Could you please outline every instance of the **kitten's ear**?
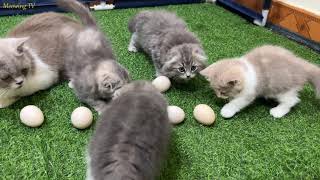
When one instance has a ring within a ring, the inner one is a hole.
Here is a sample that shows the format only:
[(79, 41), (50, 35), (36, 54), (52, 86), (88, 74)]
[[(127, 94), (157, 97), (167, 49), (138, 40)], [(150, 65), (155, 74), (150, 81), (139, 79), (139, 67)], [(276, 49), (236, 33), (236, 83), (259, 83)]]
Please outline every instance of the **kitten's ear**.
[(167, 69), (173, 65), (179, 60), (179, 56), (178, 55), (174, 55), (176, 56), (170, 57), (170, 59), (166, 62), (165, 62), (162, 68), (162, 69), (166, 70)]
[(200, 75), (204, 76), (207, 80), (209, 80), (213, 72), (211, 71), (213, 71), (211, 66), (208, 67), (199, 72), (200, 74)]
[(198, 54), (194, 54), (195, 57), (200, 61), (205, 64), (207, 63), (207, 59), (209, 59), (204, 55)]
[(123, 68), (122, 71), (122, 75), (123, 73), (124, 78), (128, 84), (131, 80), (131, 78), (129, 72), (128, 73), (127, 69)]
[(193, 56), (201, 62), (205, 64), (207, 63), (207, 59), (208, 59), (206, 55), (198, 49), (197, 49), (193, 51), (192, 54)]
[(179, 58), (179, 56), (177, 55), (172, 56), (169, 60), (169, 61), (165, 62), (169, 64), (167, 65), (171, 64), (170, 65), (176, 62)]
[(15, 44), (16, 51), (16, 55), (19, 56), (23, 55), (24, 51), (24, 45), (27, 40), (29, 40), (29, 37), (26, 37), (22, 38), (16, 38), (15, 41), (16, 41)]

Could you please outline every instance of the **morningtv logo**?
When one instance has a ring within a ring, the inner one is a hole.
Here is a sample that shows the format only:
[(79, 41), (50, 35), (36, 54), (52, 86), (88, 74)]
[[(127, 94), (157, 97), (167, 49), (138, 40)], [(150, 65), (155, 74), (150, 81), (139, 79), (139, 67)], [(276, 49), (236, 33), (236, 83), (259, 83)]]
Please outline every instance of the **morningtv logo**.
[(32, 9), (35, 8), (36, 4), (35, 3), (31, 3), (21, 4), (16, 3), (2, 2), (0, 0), (0, 8), (7, 9), (11, 9), (11, 10), (15, 9), (22, 10)]

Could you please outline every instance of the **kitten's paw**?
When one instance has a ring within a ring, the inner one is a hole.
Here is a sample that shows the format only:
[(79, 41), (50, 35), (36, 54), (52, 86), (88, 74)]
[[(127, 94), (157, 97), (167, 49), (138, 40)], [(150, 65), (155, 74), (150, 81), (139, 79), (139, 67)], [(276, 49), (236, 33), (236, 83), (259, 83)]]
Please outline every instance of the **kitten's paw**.
[(156, 71), (156, 77), (163, 76), (165, 76), (160, 72)]
[(102, 111), (100, 111), (96, 110), (99, 116), (102, 114)]
[(130, 52), (135, 52), (133, 53), (138, 52), (138, 50), (135, 46), (131, 45), (129, 45), (128, 50)]
[(18, 100), (14, 98), (12, 99), (0, 99), (0, 108), (5, 108), (11, 105)]
[(101, 115), (106, 107), (107, 106), (102, 105), (98, 105), (93, 107), (98, 114), (99, 115)]
[(287, 114), (289, 111), (289, 109), (285, 108), (275, 107), (276, 108), (272, 108), (270, 111), (270, 114), (275, 118), (280, 118)]
[(95, 107), (94, 106), (95, 111), (99, 114), (97, 115), (101, 115), (103, 111), (102, 110), (102, 109)]
[(233, 107), (226, 105), (222, 108), (222, 109), (220, 113), (223, 118), (229, 118), (233, 117), (236, 113), (237, 112)]
[(74, 87), (73, 83), (72, 82), (71, 80), (68, 84), (69, 88), (73, 89)]

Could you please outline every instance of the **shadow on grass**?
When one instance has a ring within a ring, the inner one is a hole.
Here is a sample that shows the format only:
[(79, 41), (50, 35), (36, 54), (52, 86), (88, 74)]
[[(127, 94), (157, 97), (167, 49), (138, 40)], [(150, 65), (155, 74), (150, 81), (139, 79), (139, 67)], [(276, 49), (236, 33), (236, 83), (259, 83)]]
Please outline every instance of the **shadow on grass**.
[[(169, 152), (167, 156), (165, 162), (164, 160), (163, 165), (160, 176), (158, 179), (161, 180), (178, 179), (178, 172), (180, 169), (181, 163), (182, 163), (181, 159), (180, 154), (177, 147), (177, 138), (175, 135), (174, 131), (172, 131), (171, 139), (169, 147)], [(186, 158), (188, 157), (184, 157), (182, 158)]]
[(175, 88), (180, 91), (191, 92), (192, 92), (204, 89), (208, 87), (205, 85), (209, 83), (204, 78), (199, 75), (196, 76), (196, 77), (188, 81), (176, 81), (172, 80), (172, 83)]
[[(50, 93), (49, 91), (40, 91), (30, 96), (23, 97), (20, 99), (15, 103), (11, 106), (7, 108), (9, 108), (15, 110), (20, 110), (24, 107), (28, 105), (45, 106), (49, 105), (47, 101), (48, 97)], [(40, 106), (39, 108), (41, 108)]]

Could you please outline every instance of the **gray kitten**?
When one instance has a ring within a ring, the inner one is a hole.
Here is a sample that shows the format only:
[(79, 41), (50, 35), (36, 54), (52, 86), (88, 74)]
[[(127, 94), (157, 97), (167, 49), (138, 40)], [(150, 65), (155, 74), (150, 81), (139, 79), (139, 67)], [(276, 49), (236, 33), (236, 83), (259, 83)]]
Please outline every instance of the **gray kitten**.
[[(34, 15), (28, 18), (11, 30), (6, 38), (0, 39), (0, 108), (6, 107), (12, 104), (21, 97), (30, 95), (40, 90), (46, 89), (58, 82), (60, 77), (64, 77), (65, 73), (65, 61), (80, 51), (71, 51), (78, 40), (79, 33), (97, 25), (88, 11), (79, 3), (74, 0), (58, 0), (61, 6), (65, 5), (76, 12), (81, 18), (83, 25), (79, 22), (65, 15), (51, 12)], [(82, 46), (86, 46), (88, 50), (96, 56), (102, 56), (98, 53), (93, 49), (99, 46), (92, 46), (93, 42), (88, 40), (87, 46), (84, 39)], [(111, 48), (100, 44), (100, 47), (105, 47), (105, 53), (100, 50), (105, 56), (105, 58), (113, 58)], [(107, 68), (114, 70), (125, 70), (114, 61)], [(92, 80), (104, 81), (104, 78), (101, 78), (104, 74), (102, 70), (97, 71), (97, 78)], [(96, 67), (100, 66), (97, 59)], [(82, 75), (81, 78), (90, 76)], [(101, 34), (98, 30), (96, 34)], [(111, 84), (115, 84), (112, 80)], [(118, 85), (114, 87), (119, 88)], [(97, 96), (99, 94), (94, 92)], [(78, 62), (73, 64), (78, 64)]]
[(94, 19), (87, 8), (86, 8), (80, 3), (75, 0), (58, 0), (59, 6), (78, 15), (86, 28), (77, 34), (73, 34), (75, 39), (75, 43), (67, 49), (66, 60), (65, 66), (68, 77), (70, 80), (69, 86), (73, 88), (80, 100), (94, 107), (98, 112), (102, 111), (108, 101), (113, 98), (115, 92), (125, 84), (129, 82), (129, 76), (127, 70), (116, 61), (112, 51), (111, 44), (105, 37), (101, 31), (98, 28)]
[(58, 69), (53, 66), (51, 66), (41, 59), (30, 46), (28, 42), (30, 38), (6, 38), (4, 39), (0, 39), (0, 108), (6, 107), (12, 104), (16, 101), (21, 97), (30, 95), (40, 90), (43, 90), (48, 88), (58, 81)]
[(79, 31), (82, 27), (80, 23), (64, 15), (56, 13), (42, 13), (29, 17), (10, 31), (6, 38), (0, 39), (0, 108), (6, 107), (12, 104), (21, 97), (30, 95), (40, 90), (46, 89), (50, 87), (54, 84), (59, 81), (59, 75), (63, 67), (63, 59), (62, 57), (66, 47), (70, 43), (70, 39), (63, 31), (64, 29), (68, 29), (69, 33)]
[(169, 143), (171, 128), (168, 118), (167, 111), (167, 103), (164, 97), (149, 82), (141, 81), (135, 81), (123, 87), (122, 95), (110, 103), (103, 113), (98, 123), (90, 144), (89, 149), (87, 179), (102, 180), (120, 180), (124, 179), (139, 180), (151, 180), (156, 178), (159, 174), (161, 162), (166, 154), (167, 147)]
[(153, 62), (156, 70), (156, 75), (159, 76), (163, 75), (176, 80), (188, 80), (196, 76), (196, 74), (206, 67), (207, 58), (197, 37), (187, 29), (186, 23), (180, 18), (173, 13), (165, 11), (143, 11), (139, 13), (129, 21), (129, 30), (132, 34), (131, 40), (129, 45), (128, 50), (132, 52), (137, 52), (138, 49), (141, 49), (151, 56)]

